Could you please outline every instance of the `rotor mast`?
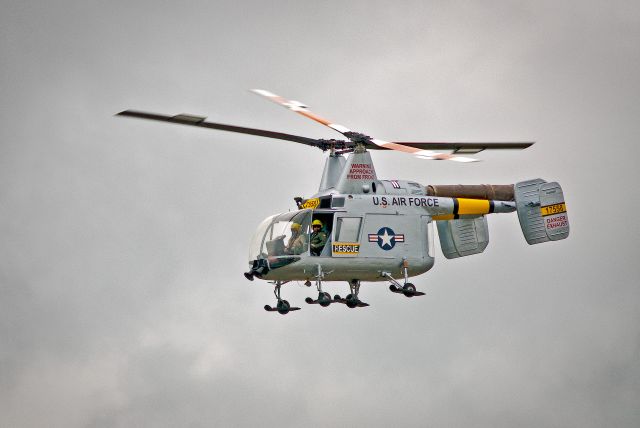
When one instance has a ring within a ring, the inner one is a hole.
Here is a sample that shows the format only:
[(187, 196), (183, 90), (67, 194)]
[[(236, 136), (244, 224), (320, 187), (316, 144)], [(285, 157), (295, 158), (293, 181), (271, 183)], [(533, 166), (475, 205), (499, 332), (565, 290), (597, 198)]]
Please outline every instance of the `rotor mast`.
[[(371, 157), (365, 146), (371, 141), (371, 137), (355, 132), (346, 132), (345, 135), (350, 141), (334, 140), (325, 147), (329, 150), (329, 155), (326, 160), (318, 192), (322, 193), (333, 190), (342, 193), (365, 193), (375, 186), (377, 178)], [(347, 160), (342, 154), (349, 153)]]

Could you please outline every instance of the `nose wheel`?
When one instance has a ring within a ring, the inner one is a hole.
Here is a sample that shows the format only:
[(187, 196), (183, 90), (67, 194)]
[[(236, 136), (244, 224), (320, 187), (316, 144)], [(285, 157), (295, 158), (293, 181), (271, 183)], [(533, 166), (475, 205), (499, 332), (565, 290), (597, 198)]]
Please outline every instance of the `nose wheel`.
[(288, 301), (281, 298), (280, 292), (281, 286), (287, 282), (276, 281), (275, 284), (274, 293), (275, 297), (276, 295), (277, 303), (275, 307), (271, 307), (270, 305), (265, 305), (264, 309), (269, 312), (277, 312), (282, 315), (285, 315), (292, 311), (300, 310), (302, 308), (296, 307), (291, 307)]

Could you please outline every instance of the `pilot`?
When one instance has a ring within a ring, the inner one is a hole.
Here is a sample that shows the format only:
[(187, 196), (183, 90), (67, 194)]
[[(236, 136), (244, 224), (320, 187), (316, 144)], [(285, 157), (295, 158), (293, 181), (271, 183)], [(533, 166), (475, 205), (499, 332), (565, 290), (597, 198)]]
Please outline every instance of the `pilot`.
[(311, 255), (319, 256), (326, 243), (327, 239), (326, 233), (321, 230), (323, 225), (320, 220), (317, 219), (312, 222), (312, 232), (310, 238)]
[(298, 223), (292, 223), (291, 228), (291, 235), (285, 248), (285, 254), (301, 254), (304, 250), (304, 235), (300, 235), (301, 225)]

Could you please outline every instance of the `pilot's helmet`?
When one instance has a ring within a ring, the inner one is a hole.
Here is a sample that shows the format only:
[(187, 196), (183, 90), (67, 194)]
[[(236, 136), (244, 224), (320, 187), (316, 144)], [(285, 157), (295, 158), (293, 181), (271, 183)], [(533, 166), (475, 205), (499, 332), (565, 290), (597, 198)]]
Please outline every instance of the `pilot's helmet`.
[(291, 230), (294, 231), (300, 231), (301, 225), (298, 223), (292, 223), (291, 226)]
[(323, 226), (320, 220), (317, 219), (312, 222), (312, 228), (313, 226), (317, 226), (322, 227)]

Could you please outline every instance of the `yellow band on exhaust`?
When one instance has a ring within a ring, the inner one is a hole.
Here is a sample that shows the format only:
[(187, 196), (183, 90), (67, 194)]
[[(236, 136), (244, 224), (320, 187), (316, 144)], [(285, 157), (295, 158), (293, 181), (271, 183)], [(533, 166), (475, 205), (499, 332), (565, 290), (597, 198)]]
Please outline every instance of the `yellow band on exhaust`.
[(488, 200), (457, 198), (458, 204), (458, 212), (454, 214), (463, 215), (476, 215), (485, 214), (489, 213), (490, 207), (490, 201)]

